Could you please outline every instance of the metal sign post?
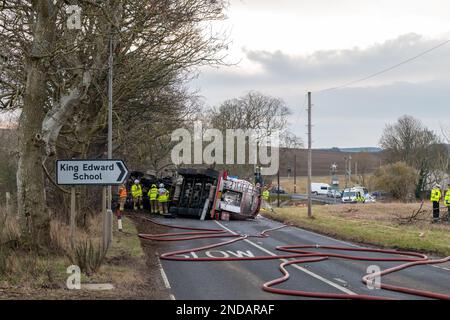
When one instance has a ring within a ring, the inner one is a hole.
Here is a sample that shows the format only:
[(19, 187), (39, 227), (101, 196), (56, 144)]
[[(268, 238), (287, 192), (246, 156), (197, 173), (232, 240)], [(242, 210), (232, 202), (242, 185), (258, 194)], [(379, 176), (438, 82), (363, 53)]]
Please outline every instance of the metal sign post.
[(75, 240), (76, 220), (76, 192), (75, 187), (71, 187), (71, 198), (70, 217), (70, 240), (72, 249), (76, 248), (75, 247)]

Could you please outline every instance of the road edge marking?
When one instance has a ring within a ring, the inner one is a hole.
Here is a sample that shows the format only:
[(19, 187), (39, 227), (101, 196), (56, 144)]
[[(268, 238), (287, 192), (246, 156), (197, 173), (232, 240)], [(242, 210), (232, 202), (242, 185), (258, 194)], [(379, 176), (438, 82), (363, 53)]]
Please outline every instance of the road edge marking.
[[(356, 295), (358, 294), (354, 292), (335, 283), (325, 278), (306, 269), (295, 264), (291, 266), (311, 276), (316, 279), (321, 281), (341, 291), (350, 295)], [(277, 256), (277, 255), (261, 246), (247, 239), (243, 240), (248, 243), (262, 251), (272, 256)], [(237, 234), (237, 233), (231, 230), (219, 222), (215, 220), (216, 223), (223, 228), (229, 232), (233, 234)], [(283, 262), (287, 262), (290, 260), (284, 259), (278, 259)]]
[[(158, 267), (160, 271), (161, 276), (163, 280), (164, 285), (167, 290), (171, 290), (171, 286), (169, 281), (167, 275), (164, 270), (160, 259), (158, 255), (157, 257), (157, 261)], [(171, 293), (169, 295), (169, 299), (172, 300), (176, 300), (175, 296)]]
[(170, 283), (166, 274), (163, 268), (159, 257), (157, 258), (158, 262), (158, 266), (160, 270), (161, 275), (166, 289), (171, 289)]

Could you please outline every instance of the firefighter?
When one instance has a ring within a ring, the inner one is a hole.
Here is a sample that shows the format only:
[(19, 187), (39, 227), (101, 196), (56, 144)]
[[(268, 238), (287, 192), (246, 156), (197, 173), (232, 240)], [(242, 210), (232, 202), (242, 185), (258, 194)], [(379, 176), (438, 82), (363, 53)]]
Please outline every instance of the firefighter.
[(266, 187), (263, 192), (262, 195), (263, 200), (267, 202), (269, 202), (270, 197), (270, 193), (268, 189), (266, 188), (268, 187)]
[(142, 195), (143, 197), (142, 187), (139, 181), (140, 180), (135, 180), (131, 190), (133, 201), (134, 210), (136, 211), (138, 207), (138, 205), (141, 210), (143, 209)]
[(433, 204), (433, 222), (435, 222), (435, 223), (439, 221), (440, 213), (440, 201), (442, 197), (441, 190), (440, 191), (441, 186), (440, 185), (436, 185), (432, 190), (431, 192), (431, 196), (430, 200)]
[(155, 213), (153, 214), (159, 213), (157, 199), (158, 193), (158, 189), (156, 185), (154, 184), (153, 183), (148, 193), (148, 195), (150, 202), (150, 209), (151, 213)]
[(446, 220), (449, 221), (450, 221), (450, 183), (448, 186), (448, 190), (446, 192), (444, 200), (445, 204), (445, 205), (448, 209), (447, 217)]
[(123, 228), (122, 225), (122, 217), (127, 196), (127, 190), (125, 185), (123, 184), (119, 186), (118, 193), (119, 202), (115, 210), (118, 221), (118, 230), (121, 232)]
[(165, 187), (163, 183), (162, 182), (159, 186), (157, 199), (159, 203), (160, 209), (160, 213), (163, 214), (167, 214), (168, 212), (168, 208), (169, 192)]
[(127, 190), (125, 184), (121, 184), (118, 191), (119, 199), (119, 211), (122, 212), (124, 211), (124, 207), (126, 202), (127, 194)]

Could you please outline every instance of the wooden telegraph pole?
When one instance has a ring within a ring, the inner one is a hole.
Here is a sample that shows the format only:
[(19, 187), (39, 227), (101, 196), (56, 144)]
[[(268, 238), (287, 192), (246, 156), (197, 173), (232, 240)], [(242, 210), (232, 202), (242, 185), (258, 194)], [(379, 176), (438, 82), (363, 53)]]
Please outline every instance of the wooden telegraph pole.
[(307, 181), (308, 185), (307, 187), (308, 191), (308, 217), (312, 219), (312, 196), (311, 192), (312, 174), (312, 113), (311, 92), (308, 92), (308, 183)]

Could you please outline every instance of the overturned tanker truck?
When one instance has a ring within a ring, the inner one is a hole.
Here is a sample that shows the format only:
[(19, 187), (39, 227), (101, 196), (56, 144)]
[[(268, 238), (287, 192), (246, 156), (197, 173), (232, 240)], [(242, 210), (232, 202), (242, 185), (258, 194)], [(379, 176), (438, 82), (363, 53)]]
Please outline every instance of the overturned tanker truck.
[(247, 181), (234, 178), (228, 176), (227, 171), (218, 171), (210, 169), (187, 169), (183, 168), (178, 170), (178, 178), (175, 184), (175, 188), (172, 201), (171, 200), (170, 214), (180, 216), (185, 216), (197, 218), (203, 220), (207, 219), (226, 220), (242, 220), (250, 218), (255, 218), (259, 213), (261, 202), (261, 188)]

